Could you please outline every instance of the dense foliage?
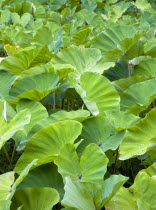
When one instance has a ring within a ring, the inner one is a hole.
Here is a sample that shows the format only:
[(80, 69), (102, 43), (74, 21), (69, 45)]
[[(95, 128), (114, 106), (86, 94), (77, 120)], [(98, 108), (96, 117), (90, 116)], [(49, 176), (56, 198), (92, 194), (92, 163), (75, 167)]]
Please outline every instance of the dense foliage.
[(156, 210), (156, 204), (156, 104), (156, 1), (139, 0), (133, 1), (101, 0), (0, 0), (0, 7), (0, 97), (0, 210), (57, 210), (61, 209), (70, 210), (98, 210), (102, 209), (111, 210)]

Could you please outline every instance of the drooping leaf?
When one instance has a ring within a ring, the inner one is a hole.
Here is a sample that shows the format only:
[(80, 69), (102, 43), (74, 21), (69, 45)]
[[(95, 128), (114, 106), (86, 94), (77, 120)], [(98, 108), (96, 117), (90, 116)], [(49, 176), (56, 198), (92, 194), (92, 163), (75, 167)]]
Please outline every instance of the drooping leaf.
[(50, 73), (45, 73), (37, 75), (36, 75), (32, 77), (30, 76), (28, 76), (16, 82), (14, 86), (10, 89), (10, 103), (16, 104), (20, 99), (27, 99), (39, 101), (43, 99), (45, 97), (50, 93), (57, 89), (58, 77), (58, 75)]
[(67, 112), (67, 111), (62, 110), (60, 111), (59, 111), (55, 113), (50, 115), (51, 118), (55, 121), (64, 120), (71, 119), (81, 122), (83, 121), (90, 116), (90, 115), (89, 111), (85, 110), (80, 110)]
[(119, 109), (120, 98), (115, 89), (109, 80), (99, 74), (91, 72), (86, 72), (81, 76), (80, 81), (80, 85), (76, 85), (74, 86), (76, 90), (79, 94), (83, 100), (88, 109), (90, 110), (93, 115), (97, 115), (107, 110), (110, 110)]
[[(156, 207), (155, 198), (156, 200), (155, 190), (156, 184), (156, 180), (153, 175), (152, 177), (151, 177), (146, 174), (146, 173), (141, 171), (141, 172), (138, 173), (135, 179), (134, 183), (130, 188), (130, 189), (133, 193), (135, 198), (139, 204), (138, 203), (138, 207), (142, 206), (143, 207), (144, 205), (148, 207), (149, 209), (154, 210)], [(138, 201), (139, 199), (140, 201), (139, 203)]]
[(116, 89), (121, 96), (123, 92), (129, 87), (137, 83), (139, 83), (149, 79), (148, 77), (144, 76), (131, 76), (127, 78), (126, 78), (113, 81), (113, 84)]
[(97, 145), (93, 144), (89, 144), (85, 149), (80, 159), (79, 161), (79, 159), (75, 149), (74, 145), (67, 144), (62, 149), (59, 156), (54, 160), (54, 161), (58, 167), (58, 170), (65, 179), (66, 176), (70, 176), (73, 180), (78, 180), (82, 182), (93, 182), (91, 183), (102, 181), (104, 175), (106, 171), (108, 159), (102, 151)]
[(16, 207), (22, 206), (22, 209), (25, 210), (33, 210), (37, 209), (44, 210), (51, 210), (54, 205), (58, 203), (59, 199), (59, 195), (57, 191), (55, 189), (51, 188), (27, 188), (22, 190), (16, 191), (16, 192), (13, 198), (13, 202), (12, 209), (15, 210), (18, 208)]
[(142, 110), (146, 109), (155, 98), (156, 94), (156, 79), (151, 79), (138, 83), (135, 84), (126, 89), (121, 96), (121, 107), (123, 110), (127, 110), (132, 113), (137, 114), (141, 112)]
[(0, 210), (10, 210), (11, 201), (7, 200), (0, 200)]
[(98, 192), (98, 190), (96, 189), (94, 184), (90, 185), (90, 189), (92, 186), (92, 190), (95, 192), (89, 192), (89, 186), (85, 185), (85, 184), (78, 181), (73, 181), (68, 177), (66, 178), (65, 191), (65, 195), (62, 201), (62, 205), (66, 207), (72, 207), (77, 209), (86, 210), (86, 209), (95, 210), (96, 208), (97, 203), (95, 203), (95, 197), (101, 197), (97, 194)]
[[(68, 47), (68, 48), (59, 53), (53, 58), (51, 62), (55, 64), (71, 64), (74, 68), (75, 66), (75, 71), (72, 73), (70, 73), (70, 77), (75, 78), (73, 79), (79, 80), (80, 76), (85, 72), (88, 71), (92, 71), (92, 70), (96, 65), (96, 63), (100, 60), (101, 56), (101, 52), (97, 49), (91, 48), (70, 47)], [(98, 69), (97, 70), (98, 72)]]
[(25, 109), (26, 110), (21, 111), (14, 116), (8, 123), (7, 120), (7, 106), (5, 101), (0, 101), (1, 105), (3, 105), (2, 111), (1, 109), (0, 112), (0, 123), (1, 127), (0, 134), (0, 148), (4, 145), (6, 141), (10, 139), (18, 130), (22, 130), (24, 125), (29, 123), (30, 122), (30, 118), (31, 116), (29, 110)]
[(121, 175), (112, 175), (111, 177), (106, 180), (105, 181), (103, 185), (102, 192), (102, 196), (104, 206), (116, 193), (117, 193), (120, 188), (128, 179), (128, 177), (125, 177)]
[(98, 48), (107, 58), (113, 60), (111, 61), (115, 61), (122, 57), (140, 38), (140, 34), (137, 34), (137, 30), (136, 29), (133, 25), (127, 26), (120, 25), (116, 25), (116, 26), (110, 28), (102, 32), (93, 39), (91, 46), (92, 47)]
[(34, 135), (32, 137), (29, 141), (22, 156), (21, 156), (16, 165), (15, 170), (17, 172), (21, 172), (24, 167), (34, 159), (38, 159), (37, 165), (36, 166), (51, 162), (53, 161), (55, 155), (56, 156), (60, 154), (60, 152), (61, 148), (66, 144), (70, 143), (74, 143), (75, 139), (80, 135), (82, 127), (81, 123), (75, 121), (65, 120), (66, 121), (61, 121), (54, 123), (51, 124), (44, 128), (40, 130)]
[(8, 198), (8, 196), (11, 192), (11, 187), (13, 183), (15, 178), (14, 177), (14, 172), (8, 172), (6, 173), (5, 173), (1, 175), (0, 176), (0, 201), (3, 200), (7, 200)]
[(150, 58), (145, 60), (144, 60), (140, 62), (137, 66), (135, 66), (133, 74), (135, 76), (142, 76), (155, 77), (156, 75), (156, 58)]
[(47, 187), (56, 189), (59, 193), (62, 200), (64, 193), (64, 188), (63, 190), (64, 185), (63, 184), (63, 180), (61, 176), (58, 172), (57, 167), (55, 164), (49, 163), (51, 164), (48, 164), (42, 165), (30, 171), (29, 173), (24, 179), (17, 187), (17, 190), (21, 190), (27, 188), (38, 188), (36, 187), (42, 188)]
[(124, 133), (120, 133), (114, 134), (116, 133), (114, 129), (107, 118), (104, 116), (97, 116), (99, 117), (95, 117), (85, 120), (83, 123), (83, 127), (82, 132), (79, 138), (80, 139), (84, 139), (83, 141), (78, 148), (79, 153), (80, 152), (84, 151), (83, 150), (88, 144), (93, 143), (94, 143), (100, 147), (103, 151), (108, 151), (106, 150), (111, 149), (116, 150), (119, 145), (124, 135)]
[(120, 131), (131, 127), (137, 123), (141, 118), (130, 113), (119, 111), (105, 111), (105, 113), (112, 126), (118, 131)]
[(119, 209), (122, 210), (128, 209), (126, 210), (138, 210), (138, 209), (135, 199), (133, 195), (129, 190), (129, 189), (122, 187), (121, 187), (117, 193), (113, 197), (110, 201), (106, 203), (105, 208), (111, 210)]
[(29, 124), (28, 124), (24, 126), (24, 130), (22, 131), (17, 132), (13, 137), (17, 145), (23, 141), (25, 141), (27, 139), (27, 135), (34, 125), (38, 123), (40, 121), (47, 118), (48, 117), (48, 113), (46, 109), (40, 102), (34, 101), (24, 100), (20, 100), (17, 105), (16, 108), (17, 112), (21, 111), (27, 108), (30, 112), (31, 114), (31, 118)]
[(0, 87), (0, 98), (6, 99), (5, 98), (9, 95), (9, 91), (16, 77), (16, 76), (8, 72), (2, 71), (0, 71), (0, 76), (1, 80)]
[(155, 147), (156, 145), (156, 135), (155, 126), (156, 112), (156, 108), (153, 108), (146, 116), (146, 117), (141, 120), (135, 124), (135, 125), (128, 129), (126, 134), (124, 137), (119, 149), (120, 149), (120, 159), (123, 160), (127, 159), (140, 155), (144, 154), (147, 151)]
[(13, 56), (9, 56), (4, 59), (1, 63), (0, 65), (0, 69), (2, 69), (12, 73), (16, 75), (18, 75), (29, 68), (30, 68), (36, 65), (44, 64), (51, 59), (48, 54), (47, 49), (42, 47), (29, 47), (20, 51)]
[(145, 172), (151, 177), (156, 175), (156, 162), (155, 162), (147, 168), (142, 170), (143, 171)]

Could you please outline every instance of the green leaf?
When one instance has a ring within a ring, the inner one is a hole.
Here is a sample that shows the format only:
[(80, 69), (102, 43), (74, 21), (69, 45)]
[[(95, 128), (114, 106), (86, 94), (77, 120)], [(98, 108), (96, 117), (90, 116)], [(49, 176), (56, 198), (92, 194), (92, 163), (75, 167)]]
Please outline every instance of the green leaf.
[(156, 75), (156, 58), (150, 58), (145, 60), (144, 60), (140, 62), (137, 66), (135, 66), (133, 74), (135, 76), (142, 76), (155, 77)]
[(17, 190), (21, 190), (27, 188), (41, 188), (48, 187), (56, 189), (59, 193), (62, 200), (64, 193), (64, 188), (63, 190), (64, 185), (63, 184), (63, 180), (61, 176), (58, 172), (57, 167), (55, 164), (51, 163), (49, 164), (45, 164), (38, 167), (30, 171), (29, 173), (24, 179), (17, 187)]
[(151, 149), (156, 146), (156, 134), (155, 130), (156, 112), (156, 108), (153, 108), (146, 116), (146, 117), (141, 120), (132, 127), (128, 129), (126, 134), (121, 144), (119, 149), (120, 151), (120, 158), (118, 159), (123, 160), (128, 159), (136, 156), (144, 154), (147, 151)]
[(54, 205), (58, 203), (59, 199), (59, 195), (57, 191), (55, 189), (51, 188), (27, 188), (22, 190), (16, 191), (16, 192), (13, 198), (13, 204), (12, 208), (13, 210), (22, 205), (22, 209), (25, 210), (38, 210), (36, 209), (45, 210), (51, 210)]
[(0, 210), (10, 210), (11, 201), (7, 200), (0, 200)]
[(10, 20), (11, 16), (11, 12), (8, 10), (2, 10), (0, 19), (2, 23), (8, 23)]
[(40, 64), (44, 64), (51, 59), (51, 56), (47, 55), (48, 51), (46, 48), (40, 47), (28, 47), (18, 52), (13, 56), (9, 56), (4, 59), (0, 64), (0, 69), (2, 69), (12, 73), (16, 75), (18, 75), (24, 71), (36, 65), (39, 66)]
[(120, 188), (128, 179), (129, 178), (121, 175), (112, 175), (111, 177), (106, 180), (105, 181), (103, 185), (102, 192), (102, 196), (104, 206), (116, 193), (117, 193)]
[(0, 148), (4, 145), (6, 141), (10, 139), (18, 130), (22, 130), (24, 125), (29, 123), (30, 122), (30, 118), (31, 116), (28, 110), (26, 109), (22, 111), (21, 111), (14, 116), (8, 123), (7, 121), (7, 117), (6, 112), (7, 114), (7, 109), (6, 102), (4, 101), (0, 101), (4, 106), (3, 109), (0, 114), (1, 114), (0, 119), (0, 124), (1, 128), (0, 133)]
[(30, 112), (31, 114), (31, 118), (29, 124), (25, 125), (23, 130), (16, 133), (13, 138), (15, 141), (17, 146), (19, 143), (27, 139), (27, 136), (29, 132), (35, 124), (36, 124), (40, 121), (47, 118), (48, 117), (48, 113), (46, 109), (40, 102), (34, 101), (24, 100), (20, 100), (17, 105), (16, 108), (17, 112), (21, 111), (27, 108)]
[(145, 10), (149, 11), (148, 10), (151, 12), (155, 12), (154, 11), (150, 3), (146, 0), (137, 0), (134, 4), (137, 8), (141, 10), (142, 14)]
[(0, 71), (0, 76), (1, 80), (0, 87), (0, 98), (4, 98), (8, 97), (9, 93), (9, 91), (16, 77), (16, 76), (8, 72), (2, 71)]
[(78, 46), (83, 45), (84, 45), (89, 41), (91, 34), (91, 33), (93, 29), (91, 26), (86, 26), (83, 28), (79, 30), (81, 31), (79, 31), (75, 34), (73, 36), (71, 40), (72, 43)]
[(111, 61), (115, 61), (122, 57), (140, 38), (142, 36), (139, 34), (137, 34), (137, 32), (136, 28), (132, 25), (128, 25), (126, 26), (117, 24), (117, 25), (106, 30), (102, 32), (94, 38), (91, 44), (91, 47), (97, 48), (109, 59), (111, 59)]
[(106, 203), (105, 208), (111, 210), (116, 210), (114, 209), (123, 210), (138, 210), (138, 209), (135, 199), (133, 195), (129, 190), (129, 189), (122, 187), (121, 187), (117, 193), (113, 197), (110, 201)]
[(130, 189), (133, 193), (136, 200), (138, 199), (142, 200), (141, 201), (139, 205), (141, 204), (141, 205), (145, 203), (149, 209), (154, 210), (156, 207), (155, 199), (156, 199), (155, 191), (156, 185), (156, 179), (153, 177), (148, 176), (146, 173), (141, 171), (141, 172), (138, 173), (135, 179), (134, 183), (130, 188)]
[(121, 108), (124, 110), (126, 110), (134, 114), (137, 114), (146, 109), (155, 98), (156, 94), (156, 79), (151, 79), (138, 83), (135, 84), (126, 89), (121, 96)]
[(82, 72), (91, 71), (95, 67), (97, 62), (100, 60), (101, 56), (101, 52), (97, 49), (88, 48), (72, 47), (67, 47), (69, 48), (65, 49), (59, 53), (53, 58), (51, 62), (54, 64), (71, 64), (74, 68), (75, 66), (75, 71), (72, 73), (70, 73), (71, 77), (77, 80), (79, 80), (80, 76), (84, 73)]
[(36, 160), (33, 160), (30, 164), (26, 166), (26, 168), (22, 171), (21, 175), (17, 178), (15, 182), (14, 181), (15, 179), (14, 174), (16, 173), (12, 172), (14, 171), (10, 172), (0, 175), (0, 201), (3, 200), (10, 200), (15, 192), (16, 188), (22, 181), (28, 173), (30, 169), (36, 162)]
[(89, 111), (85, 110), (79, 110), (67, 112), (67, 111), (66, 111), (63, 110), (59, 111), (55, 113), (50, 115), (51, 119), (55, 120), (53, 121), (56, 122), (54, 121), (64, 120), (71, 119), (81, 122), (83, 121), (90, 116), (90, 115)]
[(59, 80), (58, 75), (51, 73), (45, 73), (37, 75), (30, 77), (32, 76), (28, 76), (16, 82), (14, 86), (10, 89), (10, 103), (16, 104), (20, 99), (28, 99), (33, 100), (40, 101), (44, 98), (50, 93), (57, 89), (57, 85), (58, 81)]
[(32, 43), (35, 43), (36, 45), (36, 43), (42, 46), (47, 45), (49, 45), (52, 39), (52, 37), (51, 30), (46, 26), (41, 26), (43, 27), (39, 29), (34, 37), (34, 40), (33, 38)]
[(107, 118), (104, 116), (96, 116), (98, 117), (93, 117), (88, 119), (83, 122), (83, 127), (81, 135), (80, 134), (79, 139), (84, 139), (84, 140), (80, 145), (77, 150), (81, 153), (86, 146), (91, 143), (94, 143), (101, 148), (104, 152), (110, 149), (115, 150), (117, 149), (121, 142), (123, 138), (124, 134), (124, 132), (118, 132), (117, 134)]
[(141, 170), (144, 172), (146, 172), (150, 177), (151, 175), (151, 177), (156, 175), (156, 162), (154, 163), (150, 166), (148, 168)]
[(113, 84), (116, 89), (121, 96), (123, 92), (129, 87), (137, 83), (144, 82), (142, 81), (148, 80), (148, 77), (144, 76), (130, 76), (130, 77), (122, 79), (117, 80), (113, 82)]
[(6, 173), (5, 173), (1, 175), (0, 176), (0, 201), (3, 200), (7, 200), (8, 198), (8, 196), (11, 192), (11, 187), (13, 183), (15, 178), (14, 177), (14, 172), (8, 172)]
[(23, 154), (18, 161), (15, 168), (15, 171), (18, 172), (22, 171), (24, 167), (34, 159), (38, 159), (37, 165), (36, 166), (51, 162), (53, 161), (55, 155), (56, 156), (60, 154), (60, 152), (61, 148), (66, 144), (70, 143), (74, 143), (75, 139), (80, 135), (82, 127), (81, 123), (74, 121), (67, 120), (65, 121), (60, 121), (52, 124), (38, 131), (29, 141), (27, 145)]
[[(62, 201), (62, 205), (66, 207), (73, 207), (77, 209), (86, 210), (86, 209), (91, 210), (96, 210), (95, 197), (99, 195), (95, 194), (98, 193), (97, 190), (93, 184), (89, 186), (87, 184), (81, 183), (78, 181), (73, 181), (68, 177), (66, 178), (65, 191), (65, 195)], [(91, 188), (92, 186), (92, 190), (95, 192), (89, 192), (89, 187)]]
[(119, 111), (105, 111), (105, 113), (112, 126), (118, 131), (120, 131), (131, 127), (137, 123), (141, 118), (130, 113)]
[(119, 59), (121, 60), (117, 61), (115, 66), (111, 68), (107, 69), (109, 70), (104, 71), (103, 75), (111, 81), (118, 80), (122, 78), (126, 78), (128, 77), (130, 73), (128, 67), (128, 61), (123, 59)]
[(67, 144), (62, 149), (59, 156), (54, 160), (55, 164), (58, 166), (58, 170), (63, 177), (69, 176), (74, 180), (78, 180), (82, 182), (93, 182), (91, 183), (102, 181), (104, 175), (106, 171), (108, 160), (104, 153), (102, 151), (97, 145), (93, 144), (89, 144), (85, 149), (80, 159), (79, 161), (79, 159), (75, 149), (74, 145)]
[(85, 104), (89, 110), (93, 115), (97, 115), (107, 110), (110, 110), (119, 109), (120, 98), (115, 89), (109, 80), (99, 74), (91, 72), (86, 72), (81, 76), (80, 81), (80, 85), (74, 85), (74, 86), (76, 90), (79, 94), (83, 100)]
[(82, 0), (82, 7), (92, 11), (96, 8), (97, 4), (95, 3), (99, 0)]

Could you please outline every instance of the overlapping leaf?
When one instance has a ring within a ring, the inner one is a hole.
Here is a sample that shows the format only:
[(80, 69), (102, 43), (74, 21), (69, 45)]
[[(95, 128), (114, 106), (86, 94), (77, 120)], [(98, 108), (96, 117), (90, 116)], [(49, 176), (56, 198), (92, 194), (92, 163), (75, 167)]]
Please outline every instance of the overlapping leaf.
[(88, 109), (90, 110), (93, 115), (97, 115), (107, 110), (110, 110), (119, 109), (120, 98), (117, 92), (109, 80), (99, 74), (91, 72), (86, 72), (81, 76), (80, 81), (80, 85), (75, 85), (75, 88), (83, 100)]
[(66, 144), (70, 143), (74, 143), (75, 139), (80, 135), (82, 127), (81, 123), (75, 121), (65, 120), (66, 121), (61, 121), (54, 123), (51, 124), (40, 130), (34, 135), (32, 137), (29, 141), (27, 145), (23, 154), (18, 161), (15, 168), (15, 171), (20, 172), (21, 172), (24, 167), (34, 159), (38, 159), (37, 165), (41, 165), (47, 163), (52, 162), (55, 156), (59, 155), (60, 153), (61, 148)]
[(127, 132), (120, 146), (120, 159), (123, 160), (134, 157), (140, 155), (144, 154), (147, 151), (155, 147), (156, 145), (156, 133), (155, 126), (156, 112), (156, 108), (153, 108), (146, 116), (146, 117), (141, 120), (135, 125), (127, 130)]

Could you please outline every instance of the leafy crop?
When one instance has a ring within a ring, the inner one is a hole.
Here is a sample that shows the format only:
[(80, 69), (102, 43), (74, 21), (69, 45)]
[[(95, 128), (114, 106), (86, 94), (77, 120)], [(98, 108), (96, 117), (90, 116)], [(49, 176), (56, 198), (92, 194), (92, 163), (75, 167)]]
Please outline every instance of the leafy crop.
[(149, 210), (156, 210), (156, 102), (156, 8), (155, 1), (141, 0), (132, 1), (128, 0), (35, 0), (0, 0), (0, 7), (0, 112), (0, 210), (56, 210), (60, 209), (69, 210), (126, 210)]

